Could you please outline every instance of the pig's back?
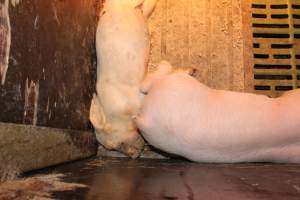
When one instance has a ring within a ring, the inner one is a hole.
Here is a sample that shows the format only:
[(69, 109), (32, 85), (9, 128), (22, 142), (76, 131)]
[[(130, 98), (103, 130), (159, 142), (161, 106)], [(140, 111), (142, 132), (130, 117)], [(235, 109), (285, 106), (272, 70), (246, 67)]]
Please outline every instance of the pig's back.
[(129, 8), (122, 8), (124, 9), (107, 10), (101, 18), (99, 22), (96, 39), (97, 54), (98, 60), (98, 74), (105, 76), (106, 79), (110, 79), (118, 80), (125, 83), (138, 82), (144, 77), (150, 44), (149, 43), (148, 28), (145, 19), (140, 10)]

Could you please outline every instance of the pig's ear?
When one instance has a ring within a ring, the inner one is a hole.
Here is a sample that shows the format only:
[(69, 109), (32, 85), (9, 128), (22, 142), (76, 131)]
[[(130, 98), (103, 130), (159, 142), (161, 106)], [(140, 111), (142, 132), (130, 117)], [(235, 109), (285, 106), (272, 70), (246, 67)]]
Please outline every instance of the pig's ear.
[(140, 87), (140, 91), (145, 94), (147, 94), (151, 87), (153, 83), (159, 80), (164, 76), (169, 74), (172, 73), (173, 69), (172, 65), (167, 61), (163, 60), (158, 64), (157, 70), (148, 74), (142, 83)]
[(171, 64), (167, 61), (165, 60), (163, 60), (158, 64), (157, 71), (163, 74), (168, 74), (172, 72), (173, 70), (173, 68)]
[(91, 104), (90, 113), (89, 117), (91, 122), (93, 126), (96, 130), (103, 130), (106, 123), (106, 117), (105, 117), (103, 109), (101, 103), (100, 104), (99, 99), (95, 93), (93, 96), (93, 98)]

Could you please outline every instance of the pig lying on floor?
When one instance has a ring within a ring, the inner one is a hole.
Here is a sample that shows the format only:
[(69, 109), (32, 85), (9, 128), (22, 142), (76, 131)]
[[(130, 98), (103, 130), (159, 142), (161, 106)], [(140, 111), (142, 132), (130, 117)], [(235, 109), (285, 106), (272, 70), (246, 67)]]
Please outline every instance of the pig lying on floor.
[(273, 99), (266, 96), (247, 93), (241, 93), (212, 89), (202, 84), (192, 77), (185, 73), (179, 72), (171, 73), (172, 68), (166, 61), (159, 65), (160, 70), (148, 76), (143, 83), (141, 87), (141, 91), (146, 94), (144, 101), (139, 114), (135, 120), (144, 137), (149, 143), (158, 148), (167, 152), (185, 157), (193, 161), (202, 162), (226, 162), (230, 163), (239, 162), (267, 162), (300, 163), (300, 90), (289, 91), (279, 98)]

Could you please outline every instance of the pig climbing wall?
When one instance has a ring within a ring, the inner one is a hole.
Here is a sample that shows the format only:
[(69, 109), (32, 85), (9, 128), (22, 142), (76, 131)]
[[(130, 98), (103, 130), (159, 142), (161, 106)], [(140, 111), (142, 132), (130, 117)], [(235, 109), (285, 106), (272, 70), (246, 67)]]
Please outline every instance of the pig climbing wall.
[(152, 43), (152, 47), (150, 61), (150, 70), (154, 69), (156, 63), (163, 59), (169, 60), (173, 65), (180, 66), (189, 66), (197, 68), (199, 71), (197, 78), (202, 82), (214, 88), (241, 91), (252, 91), (253, 87), (252, 39), (251, 18), (251, 1), (239, 0), (160, 0), (150, 20), (150, 28)]
[[(0, 87), (0, 121), (28, 124), (60, 128), (83, 130), (90, 129), (88, 116), (91, 96), (93, 92), (95, 83), (96, 63), (94, 38), (96, 29), (97, 17), (100, 7), (100, 0), (58, 0), (2, 0), (0, 2), (1, 10), (0, 31), (1, 59), (6, 56), (4, 49), (6, 49), (9, 33), (9, 24), (11, 28), (11, 40), (9, 62), (5, 79)], [(1, 78), (4, 79), (3, 66), (6, 63), (1, 63)], [(4, 4), (8, 1), (8, 9)]]

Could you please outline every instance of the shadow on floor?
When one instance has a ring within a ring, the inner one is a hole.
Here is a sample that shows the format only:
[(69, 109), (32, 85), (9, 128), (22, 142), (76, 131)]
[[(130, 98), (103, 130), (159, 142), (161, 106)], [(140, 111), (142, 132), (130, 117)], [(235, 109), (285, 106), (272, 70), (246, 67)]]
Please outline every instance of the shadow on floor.
[(210, 200), (220, 199), (227, 200), (244, 199), (242, 200), (265, 199), (279, 200), (286, 199), (300, 199), (300, 165), (249, 164), (221, 165), (207, 164), (198, 164), (185, 161), (175, 160), (139, 160), (117, 159), (104, 159), (102, 160), (97, 158), (64, 165), (41, 171), (38, 173), (58, 173), (66, 175), (63, 181), (83, 184), (89, 186), (86, 188), (81, 188), (74, 191), (57, 192), (53, 194), (56, 199), (85, 199), (90, 200), (94, 199), (105, 200), (153, 200), (157, 199), (170, 200), (194, 200), (201, 199)]

